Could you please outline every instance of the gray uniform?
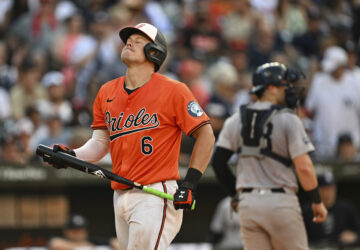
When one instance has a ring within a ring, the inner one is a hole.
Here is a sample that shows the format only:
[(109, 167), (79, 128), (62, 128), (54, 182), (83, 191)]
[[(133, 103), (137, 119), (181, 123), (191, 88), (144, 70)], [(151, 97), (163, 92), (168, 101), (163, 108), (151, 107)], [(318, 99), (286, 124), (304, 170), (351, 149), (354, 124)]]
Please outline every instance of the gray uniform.
[[(237, 169), (236, 188), (239, 192), (240, 198), (238, 215), (240, 220), (241, 232), (245, 246), (249, 249), (307, 249), (307, 239), (299, 203), (296, 194), (298, 187), (295, 169), (291, 166), (286, 166), (281, 162), (268, 156), (247, 154), (245, 152), (238, 158)], [(281, 109), (268, 118), (273, 127), (269, 136), (272, 152), (284, 158), (291, 159), (314, 150), (314, 147), (307, 136), (300, 120), (290, 109)], [(241, 148), (245, 149), (241, 132), (242, 125), (240, 111), (227, 119), (219, 136), (216, 146), (236, 152)], [(271, 102), (256, 102), (247, 107), (256, 110), (265, 110), (271, 108)], [(284, 192), (273, 192), (274, 188), (283, 188)], [(269, 144), (269, 140), (262, 140), (260, 145), (264, 146), (264, 141)], [(244, 187), (249, 192), (243, 193)], [(250, 122), (251, 126), (256, 125)]]

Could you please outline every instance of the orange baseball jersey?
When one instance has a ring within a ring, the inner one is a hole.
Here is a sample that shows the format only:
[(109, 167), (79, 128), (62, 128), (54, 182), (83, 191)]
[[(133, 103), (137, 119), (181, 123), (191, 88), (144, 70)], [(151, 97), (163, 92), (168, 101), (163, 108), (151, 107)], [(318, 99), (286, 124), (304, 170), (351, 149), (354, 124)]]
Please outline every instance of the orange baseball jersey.
[[(95, 100), (93, 109), (94, 119), (92, 129), (108, 129), (110, 136), (110, 149), (114, 173), (144, 185), (167, 180), (178, 180), (180, 177), (178, 169), (178, 161), (182, 131), (190, 136), (198, 128), (210, 122), (208, 117), (200, 107), (191, 92), (185, 84), (171, 79), (155, 72), (150, 81), (129, 95), (124, 88), (125, 76), (109, 81), (101, 87)], [(110, 186), (114, 189), (125, 189), (129, 187), (113, 181)]]

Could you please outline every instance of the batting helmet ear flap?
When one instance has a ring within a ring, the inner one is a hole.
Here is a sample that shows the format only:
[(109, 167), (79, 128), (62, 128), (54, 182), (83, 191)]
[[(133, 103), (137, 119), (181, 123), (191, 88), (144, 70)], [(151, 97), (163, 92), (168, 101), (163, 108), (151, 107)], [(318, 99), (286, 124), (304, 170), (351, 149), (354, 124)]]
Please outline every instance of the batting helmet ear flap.
[(144, 46), (144, 52), (147, 59), (155, 64), (155, 72), (157, 72), (164, 61), (167, 55), (167, 51), (166, 48), (164, 48), (154, 43), (149, 43)]

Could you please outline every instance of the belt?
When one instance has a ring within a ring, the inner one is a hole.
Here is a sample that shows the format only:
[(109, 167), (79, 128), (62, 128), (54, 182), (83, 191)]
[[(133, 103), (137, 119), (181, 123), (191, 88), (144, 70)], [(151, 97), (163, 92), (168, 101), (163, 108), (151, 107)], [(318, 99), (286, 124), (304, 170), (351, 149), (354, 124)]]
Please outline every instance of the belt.
[[(272, 192), (273, 193), (285, 193), (285, 189), (283, 188), (268, 188), (270, 189), (266, 189)], [(252, 192), (254, 190), (259, 190), (260, 193), (262, 189), (263, 188), (243, 188), (241, 191), (241, 192), (246, 193)]]

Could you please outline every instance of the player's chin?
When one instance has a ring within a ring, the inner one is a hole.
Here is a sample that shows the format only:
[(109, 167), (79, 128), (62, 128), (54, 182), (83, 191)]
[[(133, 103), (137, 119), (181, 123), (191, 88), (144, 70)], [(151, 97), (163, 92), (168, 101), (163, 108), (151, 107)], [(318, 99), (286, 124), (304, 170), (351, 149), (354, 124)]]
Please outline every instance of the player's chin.
[(129, 53), (122, 53), (121, 55), (121, 59), (126, 65), (132, 61), (131, 59), (131, 55), (130, 57)]
[(123, 60), (129, 60), (132, 56), (133, 58), (134, 52), (129, 49), (124, 48), (121, 54), (122, 61)]

